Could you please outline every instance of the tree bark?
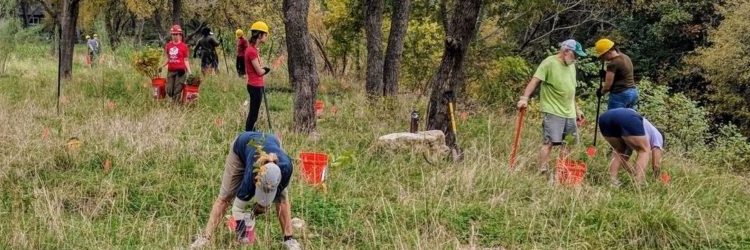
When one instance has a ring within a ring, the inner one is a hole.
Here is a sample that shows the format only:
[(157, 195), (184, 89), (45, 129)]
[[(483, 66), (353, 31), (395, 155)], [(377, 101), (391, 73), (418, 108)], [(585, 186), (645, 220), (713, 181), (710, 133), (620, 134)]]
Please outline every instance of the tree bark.
[(457, 96), (456, 90), (460, 89), (464, 82), (464, 77), (462, 65), (469, 46), (476, 30), (476, 24), (478, 16), (483, 0), (465, 0), (455, 2), (453, 13), (445, 41), (445, 48), (441, 64), (437, 72), (433, 77), (430, 84), (431, 88), (430, 98), (427, 115), (427, 129), (431, 130), (438, 129), (443, 131), (446, 135), (446, 144), (453, 149), (458, 149), (455, 132), (450, 129), (450, 116), (448, 108), (449, 96)]
[(289, 77), (295, 90), (294, 111), (293, 123), (296, 131), (302, 133), (309, 133), (315, 131), (316, 125), (316, 120), (314, 110), (314, 103), (319, 80), (314, 59), (314, 55), (310, 45), (310, 37), (307, 20), (309, 5), (309, 0), (283, 0), (283, 8), (288, 56), (288, 69)]
[(60, 34), (61, 38), (59, 42), (61, 53), (60, 70), (62, 73), (62, 77), (67, 79), (72, 76), (72, 65), (74, 53), (74, 46), (76, 42), (76, 28), (79, 10), (79, 0), (63, 0), (61, 5), (62, 9), (59, 16), (60, 20), (61, 32)]
[(182, 25), (181, 13), (182, 11), (182, 0), (172, 0), (172, 11), (171, 16), (173, 25), (175, 24)]
[(370, 97), (379, 96), (383, 94), (383, 54), (381, 46), (382, 42), (382, 17), (384, 0), (365, 0), (365, 29), (367, 41), (367, 55), (366, 92)]
[(392, 96), (397, 94), (398, 90), (398, 82), (400, 66), (400, 62), (404, 47), (404, 38), (407, 30), (410, 10), (410, 0), (402, 0), (400, 1), (393, 1), (393, 7), (394, 11), (391, 18), (391, 28), (386, 51), (383, 76), (384, 90), (383, 96)]

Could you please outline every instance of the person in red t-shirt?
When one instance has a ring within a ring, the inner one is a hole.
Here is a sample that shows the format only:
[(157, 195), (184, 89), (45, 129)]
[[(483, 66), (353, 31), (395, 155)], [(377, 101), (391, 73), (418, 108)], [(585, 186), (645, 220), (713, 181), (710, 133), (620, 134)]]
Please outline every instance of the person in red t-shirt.
[(172, 40), (165, 45), (165, 54), (168, 61), (161, 67), (167, 66), (168, 73), (167, 76), (167, 84), (166, 89), (167, 95), (177, 101), (179, 101), (182, 90), (187, 77), (191, 72), (189, 61), (189, 50), (186, 44), (182, 41), (183, 37), (183, 33), (181, 27), (178, 25), (174, 25), (171, 29)]
[(259, 55), (258, 46), (267, 40), (269, 32), (269, 28), (267, 24), (259, 21), (252, 24), (251, 27), (251, 36), (249, 40), (249, 45), (245, 51), (244, 60), (246, 68), (247, 82), (247, 90), (249, 94), (250, 100), (249, 112), (247, 117), (245, 131), (254, 131), (263, 95), (264, 87), (264, 80), (263, 76), (270, 72), (270, 68), (264, 66), (262, 61)]
[(244, 37), (244, 33), (242, 29), (237, 29), (235, 33), (237, 38), (237, 42), (236, 49), (237, 47), (236, 64), (236, 69), (238, 74), (240, 78), (245, 78), (246, 72), (244, 59), (244, 55), (245, 51), (248, 46), (248, 42), (247, 41)]

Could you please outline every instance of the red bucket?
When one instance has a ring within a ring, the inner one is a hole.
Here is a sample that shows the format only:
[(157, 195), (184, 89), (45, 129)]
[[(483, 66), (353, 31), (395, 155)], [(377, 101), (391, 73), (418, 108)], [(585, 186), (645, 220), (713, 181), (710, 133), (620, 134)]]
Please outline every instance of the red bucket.
[(315, 115), (318, 117), (322, 116), (324, 107), (324, 102), (321, 100), (316, 100), (314, 105), (315, 111)]
[(556, 178), (558, 182), (565, 185), (574, 186), (579, 186), (583, 181), (587, 168), (586, 164), (582, 161), (566, 160), (557, 160), (556, 171)]
[(303, 152), (299, 154), (302, 161), (302, 166), (301, 168), (304, 179), (308, 182), (314, 184), (320, 184), (325, 180), (326, 176), (328, 160), (328, 156), (326, 154), (322, 153)]
[(151, 79), (153, 94), (154, 99), (162, 99), (166, 97), (166, 92), (165, 88), (166, 84), (166, 78), (157, 77), (152, 79)]
[(183, 104), (190, 104), (197, 100), (199, 96), (199, 86), (193, 85), (184, 85), (184, 87), (182, 91), (181, 100)]

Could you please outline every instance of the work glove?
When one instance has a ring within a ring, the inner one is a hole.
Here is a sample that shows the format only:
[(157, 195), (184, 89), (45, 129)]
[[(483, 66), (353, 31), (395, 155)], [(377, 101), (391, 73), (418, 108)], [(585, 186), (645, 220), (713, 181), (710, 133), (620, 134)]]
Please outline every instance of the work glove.
[(247, 205), (247, 201), (243, 201), (235, 198), (232, 208), (232, 213), (233, 217), (237, 222), (236, 232), (240, 235), (240, 239), (249, 237), (249, 235), (244, 235), (246, 231), (250, 231), (254, 228), (255, 222), (255, 217), (252, 212), (246, 212), (245, 209)]
[(268, 74), (271, 70), (269, 67), (263, 67), (264, 73), (261, 75), (265, 75)]
[(294, 239), (290, 239), (288, 240), (287, 240), (282, 243), (285, 249), (292, 250), (301, 250), (301, 247), (299, 243)]
[(525, 108), (529, 105), (528, 104), (529, 97), (525, 96), (521, 96), (520, 99), (517, 104), (517, 108), (522, 109), (520, 108)]

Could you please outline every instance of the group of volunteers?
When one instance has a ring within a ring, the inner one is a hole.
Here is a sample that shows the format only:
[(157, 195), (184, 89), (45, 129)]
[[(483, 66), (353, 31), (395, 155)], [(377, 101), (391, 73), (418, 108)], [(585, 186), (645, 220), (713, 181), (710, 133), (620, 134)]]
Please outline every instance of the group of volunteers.
[[(211, 241), (212, 236), (230, 204), (232, 216), (226, 224), (233, 226), (239, 244), (252, 245), (255, 240), (255, 221), (258, 216), (266, 213), (274, 203), (282, 233), (281, 243), (288, 250), (302, 249), (293, 235), (291, 208), (288, 198), (288, 189), (293, 170), (291, 158), (282, 148), (279, 139), (273, 134), (254, 131), (264, 90), (264, 76), (270, 72), (270, 68), (264, 66), (259, 54), (258, 46), (266, 41), (269, 35), (269, 26), (263, 22), (254, 22), (250, 28), (250, 37), (246, 39), (241, 28), (235, 32), (237, 39), (237, 75), (245, 78), (250, 101), (249, 111), (244, 132), (240, 133), (229, 146), (218, 195), (211, 209), (206, 227), (194, 240), (190, 247), (194, 249), (206, 247)], [(169, 30), (173, 39), (164, 46), (167, 59), (167, 94), (173, 98), (178, 98), (187, 75), (192, 74), (189, 62), (189, 49), (183, 40), (183, 31), (179, 25), (175, 25)], [(200, 48), (201, 64), (204, 73), (213, 73), (219, 63), (214, 48), (219, 45), (209, 29), (203, 29), (204, 37), (197, 43)]]
[[(663, 136), (656, 127), (635, 110), (638, 99), (638, 91), (636, 87), (631, 59), (619, 50), (614, 42), (608, 39), (600, 39), (594, 45), (596, 55), (602, 62), (603, 68), (599, 76), (603, 78), (603, 83), (596, 93), (599, 98), (609, 94), (607, 109), (598, 119), (601, 133), (614, 150), (609, 166), (611, 186), (620, 186), (618, 175), (619, 167), (624, 164), (627, 171), (633, 175), (637, 184), (642, 184), (645, 180), (645, 169), (651, 157), (654, 177), (660, 176), (660, 164), (664, 141)], [(531, 95), (540, 84), (540, 102), (543, 115), (543, 136), (542, 145), (539, 155), (539, 172), (553, 179), (554, 171), (549, 171), (550, 154), (553, 147), (564, 145), (565, 137), (574, 137), (577, 144), (579, 140), (577, 122), (585, 118), (576, 103), (576, 88), (577, 82), (575, 64), (578, 58), (588, 56), (579, 42), (571, 39), (562, 42), (558, 53), (548, 57), (541, 62), (517, 103), (517, 108), (526, 108)], [(628, 162), (633, 151), (638, 152), (635, 168), (630, 167)], [(559, 154), (568, 154), (564, 146)]]

